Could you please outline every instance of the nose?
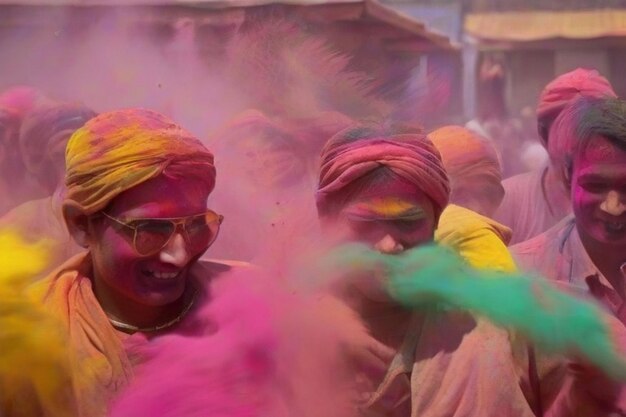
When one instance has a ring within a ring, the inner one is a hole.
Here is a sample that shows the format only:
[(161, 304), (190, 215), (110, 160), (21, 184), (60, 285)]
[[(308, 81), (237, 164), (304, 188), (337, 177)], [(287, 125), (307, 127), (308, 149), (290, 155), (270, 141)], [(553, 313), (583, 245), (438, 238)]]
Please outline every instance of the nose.
[(166, 246), (160, 251), (159, 257), (162, 262), (171, 264), (182, 268), (188, 263), (190, 256), (186, 248), (186, 244), (182, 234), (176, 233), (170, 240)]
[(607, 193), (606, 197), (600, 206), (600, 209), (609, 214), (615, 216), (619, 216), (623, 214), (626, 210), (626, 203), (622, 199), (620, 193), (614, 190), (612, 190)]
[(398, 254), (404, 251), (404, 246), (394, 238), (391, 235), (387, 234), (380, 240), (374, 245), (375, 249), (381, 253), (386, 254)]

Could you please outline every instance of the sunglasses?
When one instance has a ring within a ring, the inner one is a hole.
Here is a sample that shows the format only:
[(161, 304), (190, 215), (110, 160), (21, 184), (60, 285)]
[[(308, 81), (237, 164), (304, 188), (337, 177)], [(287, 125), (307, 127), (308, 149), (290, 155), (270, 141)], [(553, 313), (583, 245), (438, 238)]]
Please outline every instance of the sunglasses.
[(168, 244), (174, 234), (181, 229), (188, 249), (191, 253), (200, 253), (207, 249), (216, 239), (224, 217), (210, 210), (201, 214), (177, 218), (153, 218), (121, 219), (111, 216), (103, 211), (102, 214), (109, 219), (125, 229), (132, 232), (133, 249), (141, 256), (148, 256), (156, 254)]

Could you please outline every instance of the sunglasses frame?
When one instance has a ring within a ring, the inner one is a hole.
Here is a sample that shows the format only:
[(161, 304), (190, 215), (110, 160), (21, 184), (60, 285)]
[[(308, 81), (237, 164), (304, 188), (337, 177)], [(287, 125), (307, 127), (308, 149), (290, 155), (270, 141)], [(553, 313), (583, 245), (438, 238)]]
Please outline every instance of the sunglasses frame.
[[(205, 250), (213, 244), (217, 238), (224, 218), (224, 216), (217, 213), (212, 210), (207, 210), (206, 212), (182, 217), (166, 218), (131, 218), (123, 220), (110, 215), (104, 211), (101, 212), (105, 217), (124, 227), (133, 231), (132, 243), (134, 251), (141, 256), (150, 256), (162, 250), (168, 244), (179, 229), (180, 225), (185, 234), (183, 236), (187, 245), (189, 243), (189, 234), (185, 225), (189, 219), (197, 217), (206, 216), (209, 214), (214, 214), (218, 225), (216, 232), (206, 246)], [(166, 221), (174, 225), (174, 228), (171, 234), (162, 246), (154, 250), (147, 253), (143, 253), (138, 250), (136, 244), (138, 227), (128, 224), (131, 222), (136, 222), (139, 221)]]

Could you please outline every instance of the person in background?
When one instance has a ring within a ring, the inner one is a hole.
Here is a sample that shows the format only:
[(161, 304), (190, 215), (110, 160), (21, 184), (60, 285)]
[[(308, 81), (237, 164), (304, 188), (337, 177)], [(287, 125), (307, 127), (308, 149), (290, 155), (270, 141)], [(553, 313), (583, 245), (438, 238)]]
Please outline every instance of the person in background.
[[(567, 216), (548, 230), (531, 239), (513, 246), (511, 250), (521, 269), (536, 273), (564, 287), (600, 301), (622, 324), (626, 324), (625, 303), (626, 273), (626, 102), (617, 99), (580, 97), (566, 106), (551, 127), (550, 144), (553, 148), (568, 150), (566, 158), (558, 162), (570, 190), (572, 214)], [(625, 409), (623, 389), (605, 389), (606, 385), (598, 384), (594, 391), (601, 394), (596, 404), (604, 409), (604, 415), (622, 415)], [(537, 376), (562, 374), (562, 369), (551, 361), (537, 362), (536, 370)]]
[(571, 209), (573, 213), (542, 234), (512, 247), (512, 251), (519, 263), (524, 269), (538, 272), (549, 279), (573, 285), (583, 290), (587, 290), (602, 301), (626, 324), (626, 284), (624, 275), (626, 268), (626, 205), (626, 102), (616, 99), (602, 99), (580, 98), (566, 107), (554, 123), (550, 137), (553, 147), (570, 149), (569, 157), (560, 162), (564, 168), (563, 177), (567, 179), (571, 195)]
[(512, 116), (506, 99), (506, 80), (508, 72), (504, 57), (500, 54), (484, 55), (479, 67), (477, 91), (477, 112), (476, 117), (465, 124), (466, 128), (491, 141), (496, 149), (500, 158), (502, 171), (504, 179), (524, 171), (519, 157), (523, 142), (522, 126), (516, 118)]
[(75, 131), (97, 114), (83, 104), (71, 103), (54, 103), (40, 106), (30, 112), (22, 123), (19, 136), (19, 148), (23, 163), (29, 176), (41, 186), (47, 196), (22, 203), (0, 218), (0, 233), (9, 230), (20, 235), (30, 243), (44, 242), (48, 250), (48, 264), (41, 272), (42, 277), (61, 262), (82, 250), (70, 237), (64, 222), (61, 208), (65, 192), (63, 181), (65, 170), (65, 150), (68, 140)]
[(443, 211), (435, 235), (435, 241), (444, 246), (451, 247), (471, 265), (477, 268), (495, 269), (512, 272), (516, 269), (515, 264), (506, 247), (511, 237), (511, 230), (491, 219), (504, 194), (501, 182), (502, 175), (497, 153), (491, 142), (460, 126), (446, 126), (431, 132), (428, 136), (440, 153), (442, 160), (450, 181), (450, 203)]
[(543, 145), (548, 151), (550, 163), (542, 168), (506, 179), (503, 183), (505, 195), (499, 208), (494, 217), (499, 222), (511, 228), (513, 233), (510, 244), (523, 242), (549, 229), (571, 212), (567, 181), (562, 176), (562, 160), (571, 156), (571, 149), (552, 146), (552, 126), (556, 118), (569, 102), (579, 97), (617, 97), (608, 81), (596, 71), (579, 68), (556, 78), (545, 87), (540, 96), (537, 108), (537, 123), (540, 137)]
[(19, 180), (25, 176), (25, 170), (19, 152), (19, 148), (17, 142), (19, 127), (19, 121), (15, 114), (5, 109), (0, 109), (0, 193), (3, 197), (0, 203), (0, 215), (4, 214), (16, 205), (17, 198), (11, 197), (17, 193), (12, 192), (14, 184), (19, 184)]
[[(359, 315), (369, 329), (374, 357), (357, 371), (361, 386), (361, 408), (365, 416), (422, 416), (426, 415), (529, 416), (533, 414), (518, 384), (507, 332), (467, 313), (436, 312), (424, 313), (405, 308), (391, 298), (386, 291), (382, 272), (371, 271), (336, 290), (340, 298)], [(340, 132), (328, 141), (322, 152), (318, 191), (316, 195), (318, 212), (323, 232), (329, 235), (335, 233), (339, 242), (362, 242), (385, 255), (399, 255), (414, 248), (432, 243), (440, 217), (448, 203), (450, 188), (448, 179), (438, 151), (423, 133), (396, 131), (386, 126), (357, 126)]]
[(0, 94), (0, 193), (3, 197), (0, 203), (0, 217), (10, 210), (25, 201), (41, 197), (43, 191), (37, 182), (27, 174), (20, 151), (19, 142), (19, 133), (22, 122), (37, 106), (51, 102), (42, 93), (30, 87), (20, 86), (9, 88)]

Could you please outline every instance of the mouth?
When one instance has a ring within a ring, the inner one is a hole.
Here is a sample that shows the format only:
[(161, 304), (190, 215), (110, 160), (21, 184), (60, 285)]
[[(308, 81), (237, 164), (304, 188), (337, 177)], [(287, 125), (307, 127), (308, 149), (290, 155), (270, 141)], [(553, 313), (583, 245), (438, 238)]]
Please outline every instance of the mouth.
[(626, 222), (622, 221), (604, 221), (604, 226), (607, 232), (614, 234), (624, 232), (626, 229)]
[(181, 272), (179, 269), (179, 271), (171, 272), (167, 272), (151, 270), (143, 270), (142, 273), (146, 276), (153, 278), (160, 281), (169, 281), (174, 280), (180, 276)]

